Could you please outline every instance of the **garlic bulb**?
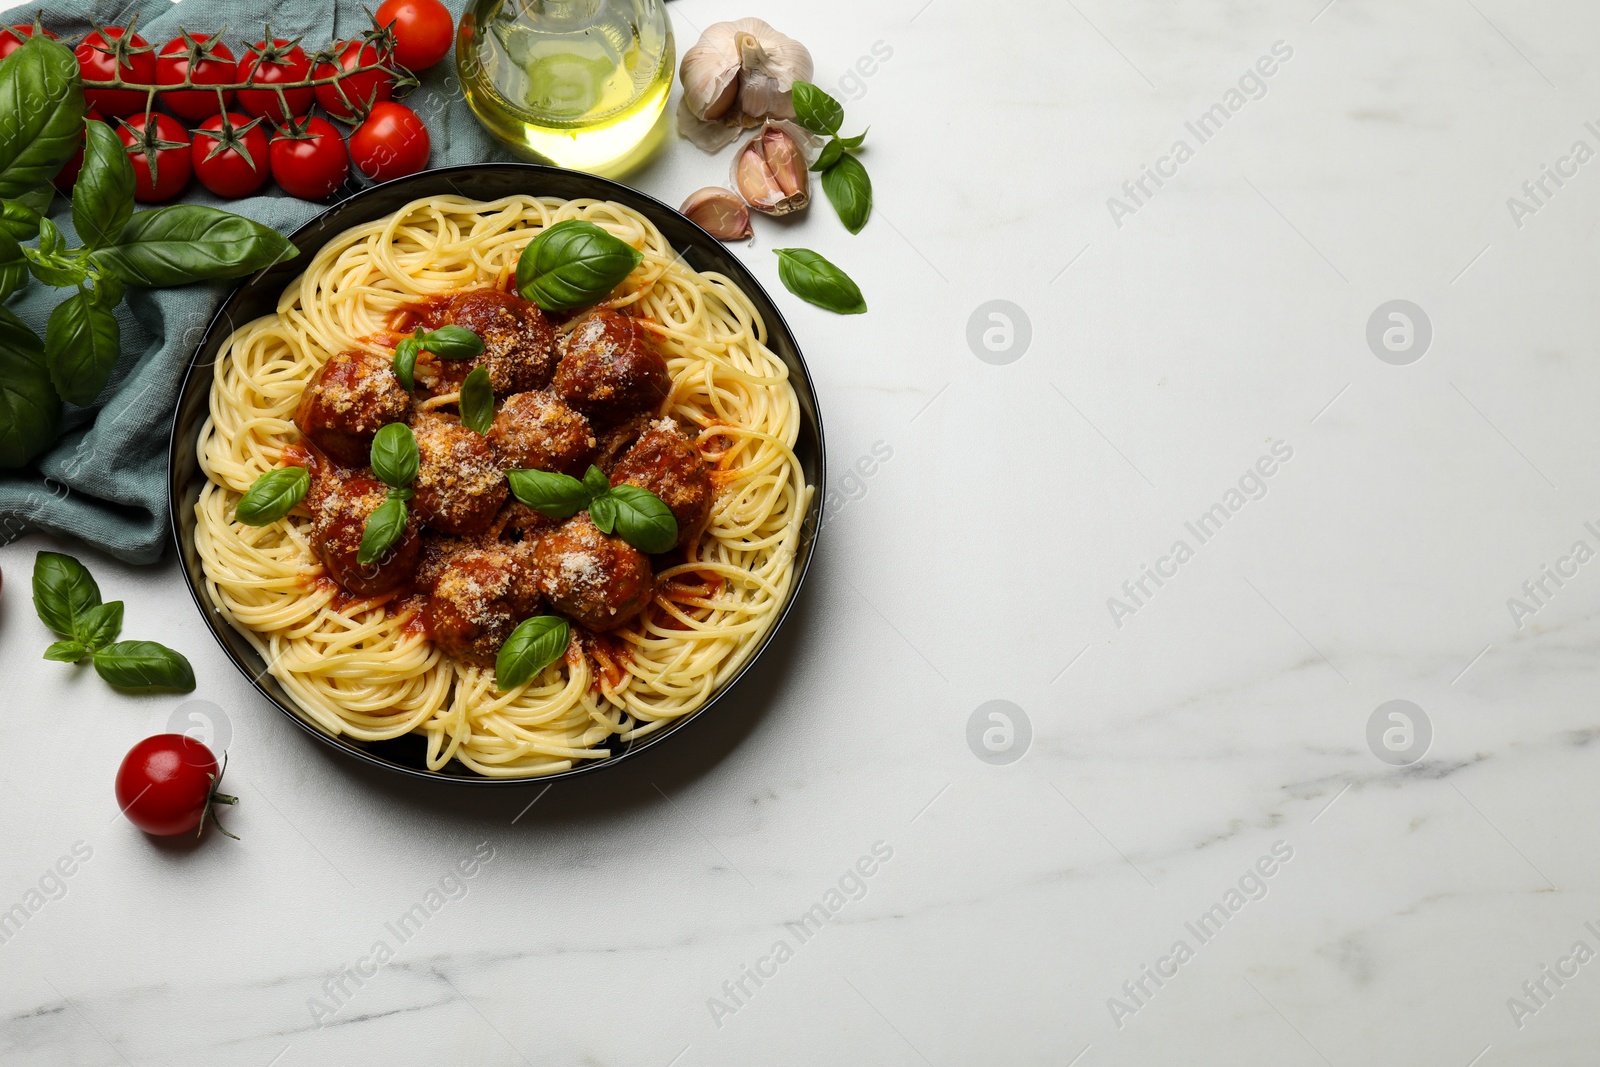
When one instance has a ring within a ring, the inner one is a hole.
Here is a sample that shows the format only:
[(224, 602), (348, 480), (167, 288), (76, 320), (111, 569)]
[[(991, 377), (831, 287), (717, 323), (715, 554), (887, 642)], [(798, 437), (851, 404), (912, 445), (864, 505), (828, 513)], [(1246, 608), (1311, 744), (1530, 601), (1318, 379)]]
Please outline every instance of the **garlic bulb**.
[(711, 25), (685, 54), (679, 71), (684, 91), (680, 104), (680, 128), (686, 137), (711, 152), (732, 140), (740, 127), (752, 127), (769, 117), (793, 117), (792, 88), (795, 81), (813, 78), (812, 56), (803, 44), (784, 35), (760, 19), (748, 18)]
[(740, 240), (752, 236), (749, 213), (745, 203), (737, 193), (721, 187), (706, 187), (691, 194), (680, 209), (682, 213), (717, 239), (724, 241)]
[(791, 121), (770, 121), (735, 154), (731, 174), (732, 183), (752, 209), (771, 215), (780, 216), (804, 209), (809, 203), (807, 168), (814, 140)]

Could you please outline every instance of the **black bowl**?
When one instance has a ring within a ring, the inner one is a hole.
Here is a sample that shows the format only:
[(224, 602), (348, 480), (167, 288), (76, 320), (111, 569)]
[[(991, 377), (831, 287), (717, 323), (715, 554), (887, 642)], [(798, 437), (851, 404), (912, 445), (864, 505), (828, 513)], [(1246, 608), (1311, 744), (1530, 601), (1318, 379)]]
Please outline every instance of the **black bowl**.
[[(595, 176), (533, 164), (495, 163), (449, 167), (398, 179), (354, 194), (298, 229), (291, 237), (301, 256), (246, 279), (222, 303), (195, 352), (178, 397), (169, 458), (170, 519), (189, 589), (218, 642), (255, 687), (296, 723), (324, 743), (356, 759), (408, 776), (463, 784), (497, 786), (553, 781), (607, 770), (679, 734), (685, 726), (704, 717), (759, 660), (789, 612), (807, 573), (822, 515), (825, 464), (823, 432), (813, 384), (795, 340), (777, 307), (740, 260), (708, 233), (660, 201), (615, 182)], [(806, 482), (817, 487), (803, 521), (794, 582), (776, 623), (744, 665), (696, 711), (631, 744), (612, 744), (613, 756), (552, 774), (503, 779), (483, 777), (453, 761), (438, 772), (426, 768), (424, 737), (414, 734), (383, 742), (363, 742), (329, 734), (302, 714), (276, 680), (255, 648), (220, 615), (203, 591), (204, 576), (195, 545), (194, 506), (205, 480), (198, 467), (196, 438), (207, 414), (213, 366), (227, 337), (238, 326), (274, 311), (282, 291), (326, 242), (346, 230), (391, 214), (407, 203), (426, 196), (453, 194), (487, 201), (514, 194), (553, 195), (564, 199), (593, 198), (617, 201), (647, 216), (695, 270), (720, 272), (737, 282), (763, 316), (768, 328), (768, 347), (788, 366), (803, 418), (796, 451)]]

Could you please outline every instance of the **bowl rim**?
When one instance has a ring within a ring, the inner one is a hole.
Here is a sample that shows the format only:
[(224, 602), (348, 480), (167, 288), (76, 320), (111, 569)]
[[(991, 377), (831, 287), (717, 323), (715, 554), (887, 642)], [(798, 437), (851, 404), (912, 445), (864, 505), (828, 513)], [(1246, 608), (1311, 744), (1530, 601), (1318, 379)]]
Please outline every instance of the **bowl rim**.
[[(190, 354), (174, 397), (174, 418), (169, 432), (167, 472), (169, 525), (186, 585), (194, 603), (225, 655), (273, 707), (323, 744), (357, 761), (416, 780), (471, 787), (506, 788), (552, 783), (600, 773), (623, 764), (678, 735), (722, 702), (763, 656), (787, 620), (805, 583), (823, 527), (826, 492), (826, 437), (817, 391), (802, 351), (778, 305), (745, 264), (718, 240), (676, 209), (647, 193), (602, 176), (534, 163), (499, 161), (443, 166), (363, 188), (311, 217), (285, 236), (292, 242), (314, 228), (328, 226), (380, 192), (396, 193), (409, 185), (441, 180), (455, 188), (455, 177), (469, 183), (474, 175), (517, 170), (533, 180), (552, 176), (594, 184), (595, 198), (627, 202), (642, 214), (662, 213), (698, 232), (705, 248), (712, 249), (725, 260), (717, 269), (731, 275), (744, 291), (758, 293), (772, 312), (765, 314), (769, 339), (781, 333), (795, 357), (788, 370), (799, 377), (810, 403), (810, 420), (815, 422), (817, 481), (801, 525), (802, 535), (790, 589), (771, 626), (741, 666), (715, 690), (698, 709), (604, 759), (580, 763), (560, 772), (504, 778), (476, 774), (449, 774), (401, 763), (367, 750), (365, 742), (326, 732), (267, 688), (262, 679), (270, 672), (251, 670), (228, 641), (223, 630), (234, 630), (203, 592), (183, 558), (184, 524), (195, 525), (192, 508), (186, 507), (178, 473), (183, 453), (197, 451), (195, 443), (181, 437), (179, 413), (192, 388), (204, 387), (209, 398), (209, 380), (197, 387), (194, 379), (203, 373), (209, 379), (211, 363), (200, 366), (201, 357), (219, 330), (232, 330), (229, 308), (243, 290), (260, 282), (272, 266), (238, 280), (223, 296)], [(357, 220), (336, 227), (327, 239), (369, 220)], [(457, 194), (475, 200), (468, 192), (458, 189)], [(802, 413), (802, 435), (809, 431)]]

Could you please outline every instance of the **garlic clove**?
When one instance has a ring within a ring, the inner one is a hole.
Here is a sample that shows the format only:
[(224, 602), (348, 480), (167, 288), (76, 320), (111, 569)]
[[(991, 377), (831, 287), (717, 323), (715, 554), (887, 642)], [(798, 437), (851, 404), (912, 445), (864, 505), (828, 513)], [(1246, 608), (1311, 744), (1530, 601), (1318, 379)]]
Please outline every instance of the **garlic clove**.
[(785, 194), (767, 164), (757, 142), (753, 141), (739, 152), (736, 165), (736, 181), (739, 192), (751, 206), (764, 211), (770, 211), (784, 199)]
[(761, 136), (761, 149), (766, 163), (786, 197), (805, 193), (807, 189), (807, 166), (801, 151), (792, 138), (776, 127), (768, 126)]
[(770, 122), (742, 145), (736, 154), (731, 174), (733, 184), (752, 209), (771, 215), (780, 216), (804, 209), (809, 203), (807, 168), (815, 142), (801, 129), (788, 121)]
[(719, 240), (728, 241), (740, 240), (752, 236), (749, 213), (745, 203), (737, 193), (721, 187), (706, 187), (688, 196), (681, 209), (682, 213)]

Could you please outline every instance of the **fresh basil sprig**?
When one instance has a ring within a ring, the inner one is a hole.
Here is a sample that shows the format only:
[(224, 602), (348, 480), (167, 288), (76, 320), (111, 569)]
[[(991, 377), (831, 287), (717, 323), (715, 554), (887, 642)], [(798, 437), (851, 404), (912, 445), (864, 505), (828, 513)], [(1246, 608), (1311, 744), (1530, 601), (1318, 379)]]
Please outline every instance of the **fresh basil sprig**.
[(843, 120), (843, 107), (835, 98), (810, 82), (795, 82), (793, 96), (797, 123), (814, 133), (830, 137), (809, 169), (821, 173), (824, 190), (846, 228), (852, 233), (860, 233), (871, 213), (872, 186), (864, 165), (853, 155), (864, 143), (866, 132), (847, 138), (837, 136)]
[(649, 490), (633, 485), (612, 486), (603, 472), (591, 464), (582, 480), (561, 473), (536, 470), (509, 470), (507, 475), (513, 495), (526, 506), (548, 517), (564, 519), (587, 507), (593, 524), (605, 534), (615, 533), (630, 545), (648, 554), (666, 552), (677, 543), (679, 528), (670, 508)]
[(800, 298), (819, 307), (842, 314), (862, 314), (868, 309), (859, 287), (847, 274), (820, 254), (808, 249), (798, 248), (775, 249), (779, 259), (779, 277), (786, 288)]
[(112, 687), (134, 691), (171, 690), (188, 693), (196, 687), (192, 668), (183, 655), (163, 645), (148, 641), (117, 641), (123, 624), (124, 604), (120, 601), (102, 603), (100, 589), (88, 570), (75, 558), (61, 553), (39, 552), (32, 575), (33, 597), (37, 614), (47, 627), (62, 638), (49, 646), (43, 656), (48, 660), (76, 663), (90, 656), (97, 672)]
[(256, 479), (240, 500), (235, 512), (237, 520), (250, 526), (265, 526), (276, 522), (290, 513), (306, 495), (310, 482), (309, 472), (305, 467), (290, 466), (267, 472)]
[(384, 501), (367, 518), (358, 552), (358, 565), (370, 566), (377, 562), (404, 536), (408, 523), (408, 503), (414, 495), (410, 486), (420, 470), (420, 456), (413, 431), (405, 423), (389, 423), (377, 432), (368, 455), (374, 474), (390, 488)]
[(495, 399), (491, 382), (487, 370), (480, 366), (473, 369), (464, 380), (460, 389), (458, 403), (462, 425), (482, 435), (488, 434), (495, 417)]
[(529, 618), (518, 625), (502, 645), (496, 659), (496, 688), (502, 691), (513, 689), (525, 683), (563, 655), (570, 641), (570, 624), (559, 616), (545, 615)]
[(421, 351), (428, 351), (443, 359), (462, 360), (473, 358), (484, 352), (484, 345), (478, 334), (462, 326), (448, 325), (432, 331), (421, 330), (402, 340), (396, 347), (392, 365), (394, 372), (406, 390), (414, 389), (414, 371), (416, 360)]
[(516, 272), (516, 284), (520, 293), (546, 311), (569, 311), (594, 305), (617, 287), (643, 260), (641, 253), (594, 223), (580, 220), (566, 220), (555, 224), (539, 234), (520, 254)]

